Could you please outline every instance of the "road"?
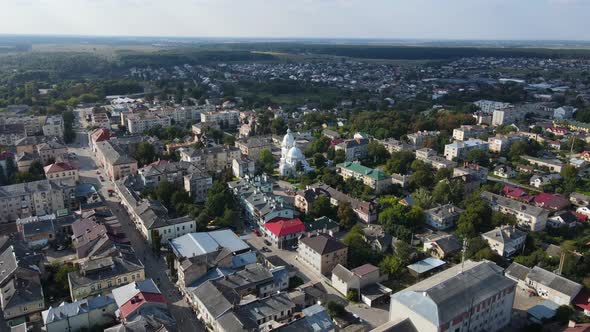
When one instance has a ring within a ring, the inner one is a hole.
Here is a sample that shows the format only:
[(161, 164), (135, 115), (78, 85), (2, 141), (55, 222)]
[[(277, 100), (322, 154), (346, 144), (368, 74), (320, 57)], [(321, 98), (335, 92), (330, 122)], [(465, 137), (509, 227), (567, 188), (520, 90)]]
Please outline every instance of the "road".
[[(381, 325), (388, 321), (389, 314), (387, 307), (383, 308), (373, 308), (369, 307), (363, 303), (355, 303), (349, 302), (335, 289), (327, 282), (327, 278), (316, 271), (310, 268), (304, 263), (297, 259), (297, 252), (294, 250), (284, 250), (264, 244), (264, 237), (256, 235), (252, 233), (246, 241), (264, 255), (267, 256), (277, 255), (286, 262), (296, 268), (298, 272), (298, 276), (302, 278), (304, 282), (313, 281), (322, 281), (330, 299), (338, 301), (346, 306), (346, 310), (356, 315), (362, 319), (364, 325), (371, 329)], [(260, 250), (264, 245), (272, 251), (266, 254)]]
[(75, 144), (69, 145), (69, 151), (73, 152), (77, 155), (78, 165), (80, 169), (80, 183), (92, 183), (100, 192), (106, 200), (107, 204), (120, 221), (123, 230), (130, 241), (138, 257), (144, 264), (146, 277), (151, 278), (156, 282), (169, 303), (169, 308), (178, 325), (178, 330), (190, 332), (197, 331), (206, 331), (205, 327), (197, 318), (195, 314), (182, 297), (175, 286), (168, 278), (166, 274), (167, 265), (163, 257), (157, 257), (152, 253), (151, 248), (143, 238), (134, 226), (128, 215), (122, 207), (116, 197), (109, 197), (107, 190), (113, 188), (114, 184), (104, 175), (104, 182), (98, 178), (104, 173), (102, 169), (99, 170), (100, 174), (97, 173), (98, 167), (93, 153), (88, 146), (87, 136), (82, 133), (78, 134)]
[(504, 179), (495, 177), (488, 175), (487, 180), (489, 181), (502, 183), (510, 186), (529, 190), (537, 192), (541, 192), (543, 191), (538, 188), (536, 188), (529, 185), (524, 185), (508, 179)]

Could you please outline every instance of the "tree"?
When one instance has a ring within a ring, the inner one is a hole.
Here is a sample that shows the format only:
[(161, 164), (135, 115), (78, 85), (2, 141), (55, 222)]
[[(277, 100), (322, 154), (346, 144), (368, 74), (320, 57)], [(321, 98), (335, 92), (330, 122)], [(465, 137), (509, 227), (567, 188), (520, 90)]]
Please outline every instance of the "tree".
[(493, 227), (497, 227), (505, 225), (510, 225), (515, 226), (517, 225), (517, 221), (515, 216), (508, 214), (504, 214), (500, 212), (496, 211), (495, 210), (492, 214), (491, 220), (491, 224)]
[(277, 136), (286, 134), (287, 126), (283, 118), (279, 117), (280, 118), (274, 118), (271, 123), (271, 130), (272, 134)]
[(402, 265), (404, 265), (404, 266), (409, 263), (414, 251), (413, 247), (408, 243), (404, 241), (397, 241), (394, 246), (394, 252), (396, 256), (400, 259)]
[(315, 200), (311, 205), (309, 209), (309, 214), (316, 218), (326, 216), (334, 216), (334, 210), (328, 197), (322, 195)]
[(274, 170), (275, 161), (273, 156), (270, 150), (266, 149), (263, 150), (259, 152), (259, 160), (260, 167), (264, 173), (272, 174)]
[(411, 197), (414, 202), (414, 206), (415, 205), (425, 210), (430, 208), (434, 206), (434, 201), (433, 196), (430, 191), (424, 188), (418, 188), (415, 192), (411, 194)]
[(477, 235), (482, 230), (482, 226), (486, 226), (491, 224), (492, 211), (489, 205), (478, 195), (474, 194), (467, 199), (465, 203), (466, 208), (464, 213), (459, 218), (457, 222), (457, 228), (456, 232), (459, 237), (464, 238), (471, 238)]
[(161, 181), (156, 187), (154, 192), (157, 199), (161, 201), (163, 205), (167, 207), (168, 208), (172, 207), (171, 202), (171, 200), (173, 195), (176, 191), (176, 187), (174, 184), (167, 181)]
[(368, 158), (372, 164), (376, 165), (384, 163), (390, 157), (389, 153), (386, 148), (382, 144), (375, 140), (369, 142), (368, 147)]
[(351, 228), (355, 223), (355, 216), (354, 211), (351, 206), (349, 202), (343, 202), (338, 205), (337, 215), (341, 226), (347, 229)]
[(395, 173), (402, 174), (407, 174), (411, 164), (415, 159), (415, 154), (407, 151), (403, 151), (399, 152), (394, 152), (389, 159), (386, 164), (384, 168), (385, 171), (391, 174)]
[(313, 156), (313, 160), (314, 164), (317, 168), (321, 168), (325, 166), (326, 162), (326, 159), (323, 154), (319, 153), (315, 153)]
[(562, 305), (557, 308), (557, 309), (555, 313), (555, 319), (559, 322), (563, 324), (567, 323), (572, 317), (574, 313), (574, 310), (568, 305)]
[(372, 252), (371, 248), (366, 241), (361, 225), (354, 225), (349, 231), (342, 239), (342, 242), (348, 246), (348, 267), (353, 268), (371, 262), (377, 263), (379, 258), (377, 254)]
[(441, 204), (445, 204), (450, 203), (457, 204), (461, 202), (463, 198), (463, 192), (464, 192), (462, 183), (459, 181), (451, 181), (446, 179), (440, 181), (435, 185), (432, 196), (435, 202)]
[(410, 176), (410, 183), (415, 187), (431, 187), (433, 183), (434, 179), (432, 173), (432, 172), (422, 169), (420, 169), (416, 171)]
[(487, 152), (481, 149), (475, 149), (468, 151), (468, 152), (465, 159), (469, 162), (477, 164), (483, 166), (487, 166), (489, 163), (489, 156)]
[(139, 143), (135, 152), (134, 156), (140, 166), (143, 166), (151, 163), (156, 160), (156, 155), (154, 147), (150, 143), (146, 142), (143, 142)]
[(5, 172), (4, 168), (0, 165), (0, 186), (3, 186), (8, 184), (8, 179)]
[(389, 278), (392, 279), (400, 274), (404, 266), (400, 258), (396, 255), (388, 255), (383, 259), (379, 265), (380, 270), (384, 273), (389, 275)]
[(38, 161), (36, 160), (32, 162), (29, 168), (29, 172), (36, 178), (38, 179), (42, 179), (44, 176), (44, 168), (40, 161)]
[(341, 318), (345, 316), (346, 312), (345, 307), (341, 304), (335, 301), (331, 300), (326, 304), (326, 308), (328, 312), (329, 315), (333, 318)]
[(573, 165), (567, 164), (562, 169), (560, 173), (561, 176), (563, 177), (564, 181), (572, 181), (576, 179), (577, 175), (577, 170)]
[(347, 292), (346, 296), (347, 300), (353, 302), (358, 302), (359, 300), (359, 293), (357, 289), (351, 289)]
[(340, 163), (344, 162), (346, 159), (345, 151), (343, 150), (336, 150), (334, 155), (333, 162), (337, 164)]

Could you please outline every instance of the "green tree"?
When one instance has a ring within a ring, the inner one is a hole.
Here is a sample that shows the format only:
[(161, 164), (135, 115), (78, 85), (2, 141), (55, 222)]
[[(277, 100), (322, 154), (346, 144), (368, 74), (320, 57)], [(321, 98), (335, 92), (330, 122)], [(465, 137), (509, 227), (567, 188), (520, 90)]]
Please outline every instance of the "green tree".
[(394, 152), (389, 159), (386, 164), (384, 168), (385, 171), (391, 174), (395, 173), (402, 174), (407, 174), (413, 161), (415, 160), (415, 154), (407, 151), (403, 151), (399, 152)]
[(332, 217), (334, 216), (334, 209), (331, 204), (330, 199), (327, 197), (322, 195), (312, 202), (311, 207), (310, 205), (309, 211), (310, 215), (316, 218), (325, 216)]
[(338, 207), (337, 214), (339, 221), (340, 225), (345, 228), (348, 229), (354, 226), (356, 218), (355, 215), (354, 211), (351, 206), (349, 202), (341, 202)]
[(425, 210), (430, 208), (434, 206), (434, 200), (433, 196), (430, 191), (425, 188), (418, 188), (415, 192), (411, 194), (411, 197), (415, 205)]
[(441, 204), (445, 204), (450, 203), (457, 204), (461, 202), (463, 198), (463, 184), (459, 181), (450, 181), (446, 179), (440, 181), (435, 185), (432, 196), (435, 202)]
[(559, 322), (563, 324), (567, 323), (573, 316), (574, 314), (574, 310), (568, 305), (561, 305), (561, 306), (557, 308), (555, 315), (555, 319)]
[(331, 300), (326, 304), (326, 308), (328, 312), (329, 315), (333, 318), (342, 318), (346, 315), (346, 311), (344, 306), (341, 304), (335, 301)]
[(176, 191), (176, 187), (174, 184), (167, 181), (161, 181), (156, 187), (154, 192), (157, 199), (161, 201), (163, 205), (169, 208), (172, 207), (171, 200), (173, 195)]
[(139, 143), (135, 152), (134, 157), (137, 160), (140, 167), (151, 163), (155, 161), (156, 157), (154, 146), (147, 142), (142, 142), (140, 143)]
[(382, 144), (375, 140), (369, 142), (368, 147), (368, 158), (373, 165), (378, 165), (383, 163), (387, 161), (390, 156), (390, 155), (386, 148)]
[(359, 300), (359, 293), (357, 289), (351, 289), (347, 292), (346, 296), (347, 300), (353, 302), (358, 302)]
[(321, 168), (325, 166), (326, 162), (326, 159), (323, 154), (319, 153), (315, 153), (313, 156), (313, 160), (314, 164), (317, 168)]
[(396, 255), (386, 255), (379, 265), (380, 270), (384, 273), (389, 275), (389, 279), (393, 279), (401, 273), (404, 266), (401, 259)]
[(415, 187), (431, 187), (433, 184), (434, 179), (433, 176), (432, 172), (422, 169), (420, 169), (416, 171), (410, 176), (410, 183)]
[(260, 167), (264, 173), (271, 174), (273, 173), (274, 169), (275, 161), (273, 156), (270, 150), (266, 149), (260, 151), (259, 156), (259, 160), (258, 160)]
[(158, 230), (153, 229), (151, 232), (152, 244), (152, 248), (153, 252), (159, 255), (160, 254), (161, 244), (162, 246), (161, 239), (162, 241), (160, 234)]
[(279, 117), (280, 118), (274, 118), (271, 123), (271, 130), (272, 134), (278, 136), (286, 134), (287, 126), (284, 120), (284, 119)]
[(334, 155), (333, 162), (337, 164), (340, 163), (344, 162), (346, 160), (346, 156), (344, 150), (336, 150)]
[(362, 228), (360, 225), (354, 225), (349, 231), (342, 239), (342, 242), (348, 246), (348, 267), (351, 268), (357, 267), (364, 264), (374, 262), (374, 263), (378, 262), (378, 255), (375, 253), (373, 253), (368, 243), (366, 242)]

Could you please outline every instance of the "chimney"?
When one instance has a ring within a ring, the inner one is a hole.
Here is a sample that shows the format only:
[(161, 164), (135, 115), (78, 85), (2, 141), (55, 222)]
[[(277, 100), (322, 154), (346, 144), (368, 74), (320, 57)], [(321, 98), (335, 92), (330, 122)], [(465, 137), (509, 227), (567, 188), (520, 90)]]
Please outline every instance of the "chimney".
[(569, 320), (568, 324), (568, 328), (575, 328), (576, 326), (576, 322), (572, 320)]

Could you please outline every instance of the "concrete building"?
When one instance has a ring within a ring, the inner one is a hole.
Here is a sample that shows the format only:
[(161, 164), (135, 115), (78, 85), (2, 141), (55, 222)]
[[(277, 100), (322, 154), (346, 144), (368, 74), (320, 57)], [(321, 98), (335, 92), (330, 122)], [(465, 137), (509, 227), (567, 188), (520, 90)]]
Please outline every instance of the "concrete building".
[(280, 249), (286, 249), (293, 245), (297, 244), (298, 240), (305, 232), (305, 226), (299, 218), (288, 219), (280, 218), (275, 218), (266, 223), (262, 229), (265, 235), (273, 245)]
[(42, 127), (42, 131), (44, 136), (53, 136), (58, 137), (63, 139), (64, 135), (64, 121), (62, 115), (55, 115), (51, 116), (47, 116), (44, 123)]
[(162, 243), (167, 243), (167, 241), (192, 232), (196, 231), (196, 221), (192, 218), (188, 216), (184, 216), (176, 218), (172, 218), (168, 215), (168, 211), (160, 201), (141, 198), (140, 193), (134, 189), (134, 178), (126, 178), (115, 182), (115, 189), (121, 199), (121, 203), (129, 215), (135, 226), (146, 240), (151, 244), (155, 233), (157, 233)]
[(179, 149), (181, 161), (191, 162), (199, 168), (209, 172), (217, 172), (227, 168), (231, 168), (234, 159), (240, 159), (241, 153), (239, 149), (235, 147), (216, 146), (216, 147), (197, 149), (190, 148), (184, 149)]
[(0, 187), (0, 222), (4, 223), (27, 217), (36, 216), (41, 216), (58, 212), (65, 209), (70, 210), (77, 208), (77, 204), (75, 196), (75, 182), (67, 180), (41, 180), (32, 182), (16, 184)]
[(348, 247), (344, 244), (336, 239), (322, 234), (314, 237), (306, 237), (299, 240), (298, 255), (299, 259), (312, 269), (317, 272), (323, 275), (330, 273), (338, 264), (342, 265), (346, 265), (348, 252)]
[(136, 174), (138, 169), (137, 161), (126, 153), (122, 148), (110, 141), (101, 141), (96, 143), (96, 156), (99, 163), (105, 170), (111, 181), (114, 181), (127, 176)]
[(425, 211), (426, 223), (435, 228), (439, 230), (447, 229), (454, 226), (454, 222), (459, 218), (459, 216), (464, 210), (461, 209), (451, 204), (447, 204), (445, 205), (436, 207)]
[(451, 331), (463, 332), (468, 331), (501, 331), (510, 323), (515, 294), (516, 283), (512, 280), (503, 276), (501, 268), (492, 262), (487, 261), (475, 262), (467, 260), (464, 264), (459, 264), (392, 295), (391, 298), (389, 327), (394, 331), (396, 327), (406, 326), (412, 331), (428, 332)]
[(482, 198), (489, 204), (493, 210), (501, 212), (501, 213), (513, 215), (517, 219), (519, 227), (531, 231), (541, 231), (545, 229), (549, 212), (548, 210), (504, 197), (490, 192), (485, 191), (481, 193)]
[(525, 113), (521, 109), (513, 108), (504, 108), (506, 109), (494, 110), (492, 117), (492, 126), (507, 125), (513, 124), (518, 122), (524, 119)]
[(533, 291), (538, 295), (559, 305), (569, 305), (583, 288), (580, 284), (541, 268), (537, 266), (530, 268), (515, 262), (508, 267), (505, 272), (505, 276), (517, 282), (519, 287), (527, 291)]
[(339, 264), (333, 269), (331, 279), (333, 287), (346, 297), (349, 290), (356, 290), (360, 297), (362, 289), (366, 287), (386, 280), (388, 276), (386, 274), (382, 274), (378, 267), (369, 264), (365, 264), (351, 270), (348, 269)]
[(410, 134), (408, 134), (407, 137), (408, 141), (417, 148), (422, 148), (427, 140), (430, 139), (434, 139), (438, 137), (440, 133), (441, 132), (435, 131), (420, 131)]
[(114, 299), (108, 296), (99, 296), (77, 301), (71, 303), (63, 302), (58, 307), (52, 307), (42, 312), (44, 331), (49, 332), (77, 331), (88, 330), (116, 323), (115, 314), (118, 307)]
[(346, 162), (335, 165), (337, 169), (344, 180), (351, 178), (361, 181), (362, 183), (375, 191), (375, 193), (380, 193), (390, 188), (394, 184), (399, 184), (403, 189), (409, 182), (409, 177), (402, 175), (396, 174), (393, 176), (387, 176), (384, 172), (379, 169), (372, 169), (363, 165), (358, 162)]
[(235, 145), (240, 151), (242, 155), (246, 156), (255, 161), (259, 159), (260, 152), (264, 150), (271, 151), (273, 146), (272, 141), (272, 137), (268, 136), (255, 136), (236, 140)]
[(256, 165), (255, 161), (249, 158), (245, 157), (241, 157), (232, 161), (232, 171), (234, 176), (239, 178), (243, 178), (247, 175), (250, 176), (254, 176), (256, 171)]
[(477, 149), (487, 151), (489, 146), (488, 143), (478, 139), (471, 139), (466, 141), (460, 142), (454, 142), (450, 144), (445, 145), (444, 154), (445, 158), (448, 160), (464, 159), (467, 155), (468, 152)]
[(527, 161), (528, 162), (532, 165), (538, 168), (545, 168), (549, 170), (551, 172), (560, 173), (562, 169), (565, 165), (561, 162), (558, 160), (553, 160), (545, 159), (529, 156), (521, 156), (522, 159)]
[(574, 114), (577, 110), (577, 109), (571, 106), (561, 106), (563, 107), (556, 108), (553, 113), (553, 118), (556, 120), (568, 120), (573, 118)]
[(79, 172), (77, 167), (68, 162), (55, 162), (55, 163), (48, 165), (44, 167), (44, 172), (47, 179), (52, 180), (58, 180), (69, 179), (75, 182), (79, 182)]
[(51, 162), (59, 161), (65, 159), (65, 156), (67, 156), (67, 146), (60, 141), (56, 139), (51, 139), (36, 145), (36, 149), (37, 155), (43, 165), (45, 165)]
[(233, 128), (237, 127), (240, 122), (240, 111), (230, 110), (232, 111), (222, 111), (204, 112), (200, 114), (202, 123), (215, 123), (221, 128)]
[(453, 139), (457, 141), (465, 141), (465, 140), (478, 138), (479, 136), (488, 132), (487, 126), (471, 125), (462, 125), (462, 126), (453, 130)]
[(496, 136), (488, 138), (489, 150), (491, 152), (497, 153), (501, 153), (507, 151), (514, 142), (523, 140), (523, 136), (513, 135), (505, 135), (497, 134)]
[(473, 103), (476, 106), (483, 112), (487, 114), (492, 114), (495, 110), (499, 110), (511, 107), (513, 106), (509, 103), (495, 101), (485, 100), (480, 100)]
[(152, 128), (158, 127), (165, 128), (172, 126), (172, 120), (169, 116), (161, 115), (156, 113), (148, 112), (143, 112), (138, 114), (136, 113), (128, 113), (126, 120), (126, 127), (128, 132), (132, 134), (140, 134)]
[(0, 145), (9, 146), (13, 145), (19, 140), (27, 137), (27, 133), (24, 125), (20, 124), (0, 124)]
[(368, 154), (368, 147), (369, 139), (365, 138), (360, 138), (356, 139), (350, 139), (340, 143), (335, 146), (336, 151), (342, 150), (345, 154), (345, 161), (352, 161), (361, 159), (365, 158)]
[(513, 226), (505, 225), (506, 226), (501, 226), (494, 229), (481, 235), (484, 240), (489, 244), (490, 248), (500, 256), (505, 257), (510, 257), (516, 254), (524, 247), (527, 234)]
[(121, 253), (121, 255), (113, 257), (109, 256), (105, 257), (95, 258), (80, 263), (80, 270), (68, 273), (68, 279), (71, 298), (75, 301), (98, 295), (105, 295), (111, 292), (115, 288), (122, 286), (135, 281), (141, 281), (145, 279), (145, 274), (144, 267), (141, 261), (135, 257), (135, 253)]

